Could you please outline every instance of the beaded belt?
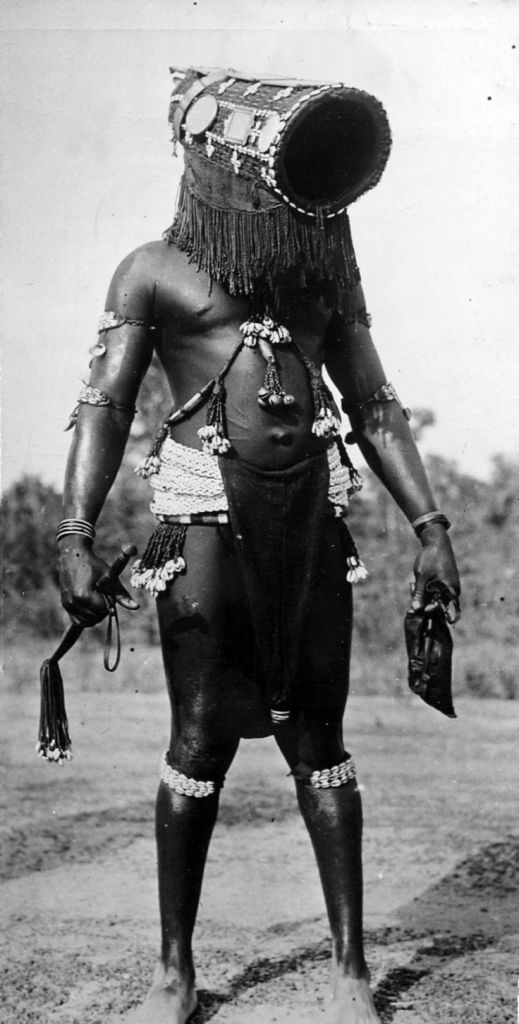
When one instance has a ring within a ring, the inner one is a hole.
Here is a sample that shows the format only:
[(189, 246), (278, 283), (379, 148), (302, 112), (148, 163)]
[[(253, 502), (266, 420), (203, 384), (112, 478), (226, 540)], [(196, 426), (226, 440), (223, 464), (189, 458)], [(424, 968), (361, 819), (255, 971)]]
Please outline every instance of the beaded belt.
[(227, 524), (229, 521), (228, 512), (210, 512), (190, 513), (166, 515), (162, 514), (155, 516), (162, 523), (173, 523), (192, 525), (205, 525), (212, 526), (222, 524)]

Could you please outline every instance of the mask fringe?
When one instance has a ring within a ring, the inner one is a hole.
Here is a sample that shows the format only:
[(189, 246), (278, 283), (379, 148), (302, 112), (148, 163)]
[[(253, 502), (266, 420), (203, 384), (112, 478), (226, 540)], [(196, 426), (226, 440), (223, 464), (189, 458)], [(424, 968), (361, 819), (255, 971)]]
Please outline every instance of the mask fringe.
[(321, 292), (340, 313), (350, 319), (355, 316), (355, 291), (360, 279), (346, 212), (328, 220), (301, 216), (284, 204), (256, 213), (211, 206), (194, 193), (183, 180), (180, 187), (177, 214), (171, 227), (164, 233), (163, 238), (187, 254), (198, 270), (206, 272), (212, 280), (225, 286), (231, 295), (247, 295), (253, 298), (269, 296), (275, 309), (279, 303), (280, 279), (288, 275), (298, 288), (313, 288)]

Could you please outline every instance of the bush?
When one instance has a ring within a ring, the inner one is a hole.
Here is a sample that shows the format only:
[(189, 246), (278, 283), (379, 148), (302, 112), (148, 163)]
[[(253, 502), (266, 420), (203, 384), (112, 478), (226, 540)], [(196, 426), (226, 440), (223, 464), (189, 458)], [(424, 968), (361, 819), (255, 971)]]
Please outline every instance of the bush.
[[(514, 666), (519, 665), (517, 631), (519, 619), (519, 568), (516, 555), (519, 545), (519, 465), (497, 458), (493, 478), (488, 484), (459, 472), (453, 462), (434, 456), (426, 462), (439, 505), (453, 521), (452, 535), (463, 583), (461, 622), (454, 628), (454, 686), (456, 693), (516, 699), (519, 689)], [(375, 478), (367, 471), (366, 487), (353, 501), (349, 524), (370, 574), (366, 582), (355, 587), (354, 684), (361, 692), (397, 693), (406, 685), (403, 623), (414, 559), (418, 546), (403, 516)], [(61, 516), (61, 500), (57, 492), (34, 477), (24, 477), (7, 492), (4, 503), (5, 564), (4, 569), (4, 619), (7, 637), (15, 641), (24, 636), (58, 637), (68, 620), (61, 607), (56, 578), (54, 541), (55, 527)], [(99, 520), (97, 545), (101, 555), (110, 561), (122, 543), (133, 540), (141, 551), (154, 524), (148, 509), (149, 488), (132, 473), (130, 464), (121, 472)], [(135, 593), (142, 608), (135, 614), (121, 612), (122, 644), (157, 647), (159, 642), (154, 600), (142, 590)], [(102, 625), (81, 642), (94, 650), (105, 639)], [(156, 421), (160, 418), (155, 404), (150, 398), (145, 412)], [(142, 450), (150, 430), (139, 433), (136, 445)]]

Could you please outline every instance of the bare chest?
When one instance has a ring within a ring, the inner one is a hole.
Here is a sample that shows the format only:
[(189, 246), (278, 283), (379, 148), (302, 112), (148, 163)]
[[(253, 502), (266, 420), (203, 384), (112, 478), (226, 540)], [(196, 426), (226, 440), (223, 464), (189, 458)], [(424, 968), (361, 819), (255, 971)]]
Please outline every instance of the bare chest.
[[(313, 365), (320, 365), (327, 321), (326, 309), (304, 307), (300, 315), (292, 316), (286, 324), (291, 339), (281, 343), (270, 345), (245, 345), (242, 325), (250, 318), (250, 305), (247, 299), (232, 297), (215, 285), (208, 295), (207, 280), (201, 275), (195, 275), (195, 281), (190, 277), (183, 292), (163, 302), (158, 312), (157, 352), (167, 375), (177, 410), (220, 373), (224, 378), (227, 428), (233, 447), (244, 457), (260, 464), (288, 464), (314, 448), (315, 442), (311, 430), (313, 415), (312, 393), (306, 360), (310, 359)], [(177, 439), (190, 445), (196, 443), (197, 432), (204, 421), (204, 409), (200, 408), (174, 428)], [(275, 396), (273, 402), (260, 400), (266, 393)]]

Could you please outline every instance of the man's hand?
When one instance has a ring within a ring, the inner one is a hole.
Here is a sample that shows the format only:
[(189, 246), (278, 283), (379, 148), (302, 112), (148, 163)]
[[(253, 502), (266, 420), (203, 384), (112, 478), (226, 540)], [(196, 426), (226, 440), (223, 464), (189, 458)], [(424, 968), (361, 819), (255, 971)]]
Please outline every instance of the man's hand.
[(107, 572), (109, 567), (105, 561), (97, 556), (89, 542), (84, 542), (79, 536), (65, 538), (61, 541), (58, 562), (61, 594), (63, 606), (69, 614), (73, 622), (84, 627), (94, 626), (104, 619), (108, 613), (107, 596), (121, 606), (133, 611), (139, 607), (117, 577), (111, 584), (109, 594), (105, 588), (101, 594), (97, 589), (97, 584), (101, 576)]
[(455, 558), (445, 527), (440, 524), (432, 524), (421, 531), (420, 538), (422, 548), (417, 557), (414, 564), (415, 584), (410, 610), (417, 611), (424, 607), (426, 603), (426, 585), (433, 580), (438, 580), (445, 584), (452, 596), (452, 601), (454, 608), (454, 621), (459, 615), (460, 580)]

